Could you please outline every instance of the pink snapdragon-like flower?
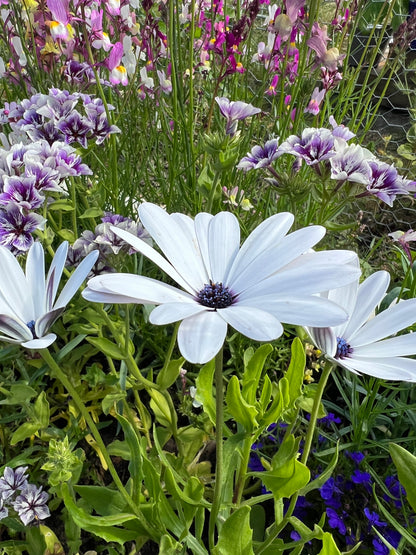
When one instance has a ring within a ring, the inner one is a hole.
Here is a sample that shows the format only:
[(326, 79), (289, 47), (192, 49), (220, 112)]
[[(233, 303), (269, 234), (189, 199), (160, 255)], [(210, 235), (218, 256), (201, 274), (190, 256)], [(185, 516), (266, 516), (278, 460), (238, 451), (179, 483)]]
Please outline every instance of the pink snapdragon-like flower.
[(304, 112), (306, 113), (310, 113), (314, 115), (318, 114), (320, 110), (320, 105), (322, 102), (324, 98), (326, 93), (325, 89), (321, 90), (320, 91), (318, 87), (316, 87), (313, 92), (311, 98), (311, 99), (308, 105), (305, 109)]
[(62, 39), (60, 40), (68, 41), (73, 38), (73, 29), (69, 22), (70, 21), (69, 4), (69, 0), (47, 0), (47, 5), (52, 14), (53, 20), (49, 22), (50, 32), (53, 40)]
[(116, 42), (111, 50), (110, 55), (107, 61), (108, 67), (110, 71), (110, 82), (113, 84), (121, 84), (125, 87), (128, 83), (127, 71), (124, 66), (121, 65), (121, 61), (123, 54), (123, 46), (121, 42)]

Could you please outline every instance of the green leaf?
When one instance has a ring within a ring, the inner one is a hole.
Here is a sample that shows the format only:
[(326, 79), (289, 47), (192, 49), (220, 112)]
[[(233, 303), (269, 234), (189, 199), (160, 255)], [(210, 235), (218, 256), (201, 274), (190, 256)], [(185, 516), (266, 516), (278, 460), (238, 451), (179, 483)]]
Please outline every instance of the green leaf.
[(301, 341), (299, 338), (295, 338), (291, 347), (291, 358), (289, 366), (285, 376), (289, 384), (289, 405), (293, 407), (297, 399), (302, 396), (302, 388), (306, 362), (306, 355)]
[(115, 415), (122, 428), (128, 446), (130, 450), (130, 458), (129, 469), (130, 475), (134, 482), (135, 487), (139, 492), (139, 484), (142, 479), (142, 465), (141, 446), (136, 432), (130, 422), (123, 416), (119, 414)]
[(38, 420), (40, 429), (45, 429), (49, 426), (50, 413), (50, 409), (49, 404), (47, 400), (45, 391), (42, 391), (35, 402), (34, 407), (34, 412), (37, 420)]
[(100, 338), (90, 337), (86, 337), (87, 341), (99, 350), (99, 351), (113, 359), (118, 360), (124, 360), (126, 357), (125, 353), (114, 343), (108, 339), (99, 337)]
[(242, 396), (249, 404), (254, 404), (256, 399), (256, 393), (262, 373), (266, 359), (274, 349), (271, 344), (264, 344), (259, 347), (250, 358), (246, 360), (246, 356), (244, 357), (245, 363), (245, 368), (242, 380)]
[(398, 477), (400, 482), (406, 491), (406, 496), (410, 505), (411, 505), (412, 509), (416, 511), (416, 457), (402, 447), (396, 444), (390, 443), (389, 446), (389, 451), (395, 466), (398, 472)]
[(171, 360), (168, 365), (161, 370), (157, 376), (156, 382), (160, 387), (162, 389), (167, 389), (175, 382), (178, 377), (183, 364), (186, 359), (182, 358), (175, 360)]
[(217, 544), (212, 551), (212, 555), (254, 555), (252, 544), (252, 530), (250, 526), (250, 507), (246, 506), (242, 506), (230, 515), (223, 525), (220, 532)]
[(153, 389), (148, 391), (151, 397), (150, 406), (154, 413), (157, 421), (163, 426), (164, 426), (170, 430), (176, 426), (176, 421), (177, 417), (176, 412), (171, 412), (169, 404), (165, 397), (162, 393), (158, 391)]
[(7, 394), (7, 398), (0, 400), (0, 405), (21, 405), (28, 402), (31, 398), (35, 397), (38, 393), (37, 391), (24, 383), (18, 383), (11, 385), (10, 390)]
[(318, 555), (341, 555), (341, 553), (337, 546), (333, 537), (331, 533), (327, 532), (326, 531), (323, 535), (322, 541), (323, 543), (323, 547), (321, 551), (320, 551)]
[(126, 397), (126, 392), (124, 391), (119, 391), (121, 392), (108, 394), (102, 399), (101, 406), (102, 404), (103, 414), (108, 415), (111, 410), (119, 401), (123, 401)]
[(125, 507), (125, 502), (120, 493), (117, 491), (104, 486), (93, 486), (75, 485), (73, 487), (75, 492), (79, 494), (95, 512), (101, 516), (108, 516), (116, 514), (120, 514)]
[(166, 555), (178, 555), (183, 553), (183, 549), (182, 545), (177, 542), (169, 535), (166, 534), (162, 536), (159, 548), (159, 553)]
[(84, 212), (80, 217), (79, 215), (79, 219), (92, 218), (100, 217), (103, 215), (103, 211), (101, 208), (97, 207), (91, 207), (84, 211)]
[(74, 233), (72, 230), (66, 229), (59, 229), (57, 233), (62, 239), (67, 241), (72, 244), (73, 243), (74, 243), (76, 238)]
[(212, 360), (203, 366), (200, 370), (197, 378), (196, 379), (196, 384), (198, 399), (203, 405), (204, 412), (206, 413), (213, 424), (215, 425), (216, 417), (215, 401), (213, 395), (213, 380), (215, 368), (215, 360)]
[(33, 435), (38, 432), (41, 427), (38, 422), (26, 422), (20, 426), (13, 434), (10, 441), (10, 445), (14, 445), (26, 439), (31, 437)]
[(243, 425), (247, 432), (252, 432), (256, 426), (258, 426), (256, 419), (258, 412), (254, 406), (246, 402), (243, 397), (240, 389), (240, 385), (237, 376), (233, 375), (229, 382), (227, 389), (226, 398), (227, 409), (233, 417), (235, 421)]
[(59, 200), (52, 203), (48, 205), (48, 209), (51, 210), (72, 211), (74, 210), (74, 207), (69, 199), (62, 199), (64, 200)]

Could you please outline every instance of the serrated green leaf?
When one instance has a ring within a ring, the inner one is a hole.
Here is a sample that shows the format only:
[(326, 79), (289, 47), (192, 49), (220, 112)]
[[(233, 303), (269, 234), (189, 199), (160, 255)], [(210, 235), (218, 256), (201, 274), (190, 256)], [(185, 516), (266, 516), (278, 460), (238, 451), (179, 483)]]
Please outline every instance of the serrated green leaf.
[(237, 376), (233, 375), (230, 380), (228, 385), (225, 399), (227, 408), (229, 412), (233, 417), (235, 421), (243, 425), (246, 431), (251, 433), (258, 424), (256, 418), (258, 412), (256, 407), (246, 402), (241, 393), (239, 381)]
[(242, 506), (230, 515), (223, 525), (220, 532), (217, 544), (212, 551), (212, 555), (254, 555), (252, 544), (252, 530), (250, 526), (250, 507), (246, 506)]

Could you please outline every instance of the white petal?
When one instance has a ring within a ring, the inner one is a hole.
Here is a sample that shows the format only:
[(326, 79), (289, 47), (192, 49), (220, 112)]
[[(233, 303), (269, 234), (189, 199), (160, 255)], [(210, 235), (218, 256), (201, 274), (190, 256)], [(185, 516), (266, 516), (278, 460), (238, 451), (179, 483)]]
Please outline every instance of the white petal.
[(34, 311), (31, 319), (36, 320), (45, 310), (45, 296), (46, 292), (45, 281), (45, 268), (44, 251), (40, 242), (34, 242), (28, 253), (25, 270), (27, 283), (28, 287), (28, 291), (32, 299)]
[(3, 304), (9, 307), (10, 313), (15, 314), (19, 318), (25, 321), (28, 314), (33, 313), (33, 307), (32, 300), (28, 292), (26, 279), (23, 271), (15, 257), (7, 248), (0, 246), (0, 297)]
[(354, 351), (354, 355), (361, 357), (373, 357), (377, 358), (384, 357), (392, 357), (401, 356), (416, 355), (416, 333), (408, 333), (403, 335), (380, 341), (359, 347), (353, 347)]
[(209, 233), (208, 231), (210, 223), (214, 216), (207, 213), (203, 212), (197, 214), (194, 221), (195, 231), (199, 247), (204, 265), (208, 276), (212, 275), (210, 259), (209, 254), (208, 237)]
[(348, 284), (341, 287), (339, 287), (328, 292), (327, 298), (333, 302), (344, 308), (350, 319), (343, 324), (333, 327), (333, 331), (336, 337), (343, 337), (345, 333), (345, 330), (348, 326), (356, 305), (357, 296), (359, 284), (359, 280), (358, 279)]
[(398, 357), (375, 359), (368, 360), (367, 358), (353, 357), (337, 361), (340, 365), (350, 370), (358, 372), (382, 379), (401, 381), (405, 381), (416, 382), (416, 360)]
[(88, 275), (95, 263), (100, 252), (97, 250), (89, 253), (82, 261), (70, 277), (59, 296), (54, 306), (55, 310), (57, 308), (65, 307), (72, 298)]
[(39, 318), (35, 323), (35, 333), (36, 337), (41, 338), (65, 310), (65, 307), (60, 307), (62, 308), (55, 309), (46, 313)]
[(137, 299), (105, 291), (103, 287), (100, 291), (95, 291), (87, 287), (83, 290), (81, 294), (84, 299), (90, 302), (102, 303), (107, 304), (133, 304), (137, 303)]
[(284, 237), (279, 243), (264, 251), (248, 266), (235, 278), (231, 286), (234, 291), (240, 292), (276, 273), (295, 259), (321, 239), (324, 232), (324, 228), (317, 226), (313, 226), (298, 230)]
[(33, 339), (24, 343), (22, 343), (22, 346), (29, 349), (42, 349), (46, 348), (52, 344), (56, 339), (56, 335), (51, 333), (43, 337), (37, 339)]
[(263, 252), (268, 250), (278, 244), (282, 238), (286, 235), (292, 224), (294, 219), (293, 215), (289, 213), (279, 213), (266, 219), (258, 226), (253, 231), (245, 241), (241, 247), (236, 257), (228, 275), (226, 285), (233, 284), (240, 274), (245, 271), (246, 267), (250, 266)]
[(4, 334), (17, 341), (24, 341), (32, 338), (32, 334), (30, 330), (26, 324), (19, 319), (13, 316), (1, 314), (0, 317), (0, 333)]
[(306, 328), (306, 330), (310, 336), (313, 344), (325, 354), (331, 357), (335, 356), (337, 349), (337, 341), (336, 336), (333, 331), (331, 327), (323, 328), (319, 328), (315, 327), (313, 328)]
[[(365, 345), (383, 339), (400, 331), (415, 323), (416, 319), (416, 299), (409, 299), (392, 306), (379, 314), (369, 321), (360, 329), (358, 333), (354, 334), (351, 344), (354, 347)], [(348, 336), (344, 337), (350, 342)]]
[(203, 265), (197, 242), (193, 237), (189, 237), (175, 215), (173, 217), (160, 207), (150, 203), (142, 203), (139, 208), (139, 214), (141, 222), (160, 248), (168, 260), (176, 270), (188, 284), (195, 292), (200, 291), (206, 282), (205, 275), (205, 269)]
[(283, 332), (283, 328), (280, 322), (271, 314), (263, 310), (257, 308), (234, 305), (218, 311), (219, 316), (225, 320), (230, 325), (243, 335), (257, 341), (271, 341), (276, 339), (281, 336)]
[(243, 300), (266, 295), (274, 295), (279, 298), (289, 298), (292, 296), (307, 296), (332, 289), (346, 284), (355, 281), (360, 273), (358, 269), (351, 265), (346, 265), (343, 267), (334, 266), (316, 265), (312, 261), (304, 266), (301, 266), (283, 270), (237, 295), (239, 300)]
[(122, 301), (107, 301), (108, 294), (115, 294), (116, 296), (131, 299), (127, 302), (133, 302), (139, 304), (161, 304), (171, 302), (195, 302), (193, 297), (177, 288), (148, 277), (131, 274), (106, 274), (90, 279), (87, 287), (97, 294), (103, 292), (103, 299), (95, 302), (124, 302)]
[[(356, 304), (350, 318), (350, 320), (343, 333), (344, 338), (351, 342), (360, 329), (363, 324), (368, 320), (375, 309), (384, 297), (390, 281), (390, 277), (388, 273), (384, 271), (379, 271), (368, 277), (358, 288)], [(386, 335), (381, 336), (385, 337)]]
[(178, 344), (180, 351), (186, 360), (192, 363), (204, 364), (214, 358), (221, 348), (225, 340), (227, 331), (227, 323), (215, 311), (211, 312), (206, 311), (195, 316), (187, 318), (181, 322), (178, 332)]
[(271, 295), (267, 295), (256, 299), (248, 299), (240, 303), (249, 306), (256, 306), (271, 313), (282, 322), (289, 324), (316, 327), (329, 327), (334, 325), (338, 325), (347, 320), (348, 316), (343, 308), (329, 300), (318, 296), (307, 296), (303, 297), (295, 295), (282, 298)]
[(164, 325), (182, 320), (208, 310), (207, 308), (196, 302), (178, 303), (169, 302), (156, 307), (151, 313), (148, 320), (153, 324), (158, 325)]
[(214, 283), (224, 283), (226, 280), (226, 276), (239, 250), (240, 244), (240, 230), (237, 218), (232, 214), (228, 212), (220, 212), (210, 221), (208, 242), (211, 271), (211, 278)]
[(58, 248), (55, 254), (48, 272), (46, 283), (46, 305), (44, 310), (48, 311), (51, 310), (56, 297), (57, 292), (67, 257), (68, 246), (68, 242), (64, 241)]
[(134, 249), (145, 256), (154, 263), (182, 287), (190, 293), (198, 292), (189, 285), (186, 281), (168, 261), (159, 253), (147, 243), (129, 232), (115, 227), (111, 227), (111, 230), (118, 236), (126, 242), (134, 247)]

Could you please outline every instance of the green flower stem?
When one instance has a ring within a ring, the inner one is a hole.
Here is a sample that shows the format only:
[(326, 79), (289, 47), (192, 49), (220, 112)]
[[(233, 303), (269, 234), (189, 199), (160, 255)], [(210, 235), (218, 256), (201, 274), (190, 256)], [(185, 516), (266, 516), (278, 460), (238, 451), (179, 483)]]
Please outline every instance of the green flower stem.
[(158, 537), (157, 531), (148, 523), (137, 505), (133, 501), (131, 497), (126, 490), (120, 479), (111, 459), (97, 427), (76, 389), (58, 365), (47, 349), (41, 349), (39, 352), (45, 362), (53, 374), (61, 383), (71, 396), (89, 428), (101, 452), (116, 486), (126, 503), (137, 517), (141, 524), (148, 532), (151, 537)]
[[(305, 440), (304, 449), (301, 458), (301, 462), (306, 465), (308, 460), (314, 435), (320, 407), (323, 394), (330, 374), (333, 369), (333, 365), (331, 362), (327, 362), (322, 373), (315, 395), (309, 423)], [(275, 539), (288, 523), (296, 506), (299, 494), (295, 493), (292, 497), (288, 508), (283, 519), (278, 526), (275, 523), (271, 528), (270, 533), (268, 537), (255, 552), (258, 555), (262, 553), (272, 544)]]
[(216, 399), (216, 430), (215, 434), (216, 440), (216, 465), (214, 493), (209, 523), (209, 543), (210, 551), (213, 550), (215, 543), (215, 530), (217, 517), (220, 509), (222, 492), (223, 458), (223, 435), (224, 413), (223, 373), (223, 349), (221, 349), (215, 358), (215, 377)]
[(246, 477), (247, 469), (250, 457), (251, 450), (251, 446), (257, 439), (257, 434), (255, 438), (251, 435), (245, 439), (243, 449), (243, 454), (236, 484), (234, 491), (233, 499), (233, 503), (239, 506), (242, 496), (244, 490), (244, 486), (246, 481)]

